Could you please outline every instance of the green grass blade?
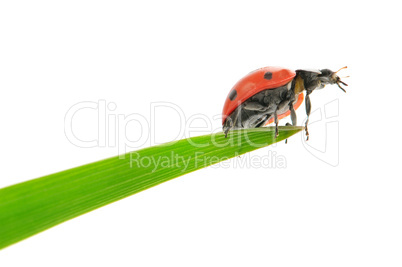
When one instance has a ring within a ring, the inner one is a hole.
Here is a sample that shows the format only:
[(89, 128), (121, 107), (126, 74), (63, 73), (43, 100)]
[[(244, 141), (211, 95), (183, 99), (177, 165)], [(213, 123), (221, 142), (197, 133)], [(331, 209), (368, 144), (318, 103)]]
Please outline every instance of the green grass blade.
[(143, 149), (123, 155), (103, 160), (0, 189), (0, 249), (8, 246), (65, 221), (105, 205), (182, 175), (271, 144), (283, 140), (300, 131), (303, 127), (279, 127), (280, 136), (274, 139), (274, 127), (263, 128), (231, 131), (227, 138), (221, 133), (206, 135), (185, 139)]

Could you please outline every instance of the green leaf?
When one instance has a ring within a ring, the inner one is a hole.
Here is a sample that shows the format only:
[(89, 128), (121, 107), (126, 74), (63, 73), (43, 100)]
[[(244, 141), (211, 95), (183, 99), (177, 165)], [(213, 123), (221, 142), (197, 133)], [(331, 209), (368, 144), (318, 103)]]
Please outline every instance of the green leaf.
[(304, 128), (288, 126), (279, 128), (279, 138), (274, 137), (275, 132), (274, 127), (231, 131), (226, 139), (222, 132), (185, 139), (143, 149), (42, 177), (0, 189), (0, 249), (8, 246), (63, 222), (118, 200), (190, 172), (212, 165), (219, 162), (280, 141), (287, 138)]

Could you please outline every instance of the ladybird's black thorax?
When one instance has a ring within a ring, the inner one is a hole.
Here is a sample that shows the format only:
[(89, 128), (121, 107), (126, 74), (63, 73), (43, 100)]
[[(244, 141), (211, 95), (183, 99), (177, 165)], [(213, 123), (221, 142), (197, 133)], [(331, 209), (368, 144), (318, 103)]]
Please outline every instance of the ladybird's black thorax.
[[(320, 85), (320, 81), (318, 77), (318, 73), (310, 71), (300, 70), (296, 70), (296, 76), (294, 80), (296, 84), (295, 89), (296, 91), (298, 82), (300, 83), (300, 79), (301, 81), (302, 79), (304, 88), (303, 89), (309, 92), (313, 91), (316, 88)], [(299, 86), (299, 91), (300, 89), (300, 84)]]

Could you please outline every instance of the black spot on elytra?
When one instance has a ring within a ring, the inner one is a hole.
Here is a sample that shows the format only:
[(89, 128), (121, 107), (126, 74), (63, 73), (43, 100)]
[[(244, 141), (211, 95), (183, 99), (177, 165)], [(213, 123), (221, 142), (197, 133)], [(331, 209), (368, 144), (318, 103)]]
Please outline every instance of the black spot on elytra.
[(272, 72), (266, 72), (264, 75), (264, 79), (265, 79), (269, 80), (272, 79)]
[(234, 101), (232, 100), (236, 99), (237, 95), (237, 91), (234, 89), (232, 90), (231, 90), (228, 96), (231, 101)]

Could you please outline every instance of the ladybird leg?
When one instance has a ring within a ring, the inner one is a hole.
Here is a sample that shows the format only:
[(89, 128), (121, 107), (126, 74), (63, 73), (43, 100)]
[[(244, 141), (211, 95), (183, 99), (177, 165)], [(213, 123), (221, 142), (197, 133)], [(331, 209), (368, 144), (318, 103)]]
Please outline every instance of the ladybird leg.
[[(286, 126), (291, 126), (293, 125), (287, 122), (285, 125)], [(287, 144), (288, 139), (285, 139), (285, 144)]]
[[(297, 124), (297, 118), (296, 113), (294, 109), (292, 102), (289, 106), (289, 109), (291, 114), (291, 118), (292, 124), (288, 123), (286, 123), (286, 126), (292, 126), (290, 125), (296, 126)], [(287, 144), (287, 138), (285, 141), (285, 144)]]
[(278, 137), (279, 133), (278, 128), (278, 123), (277, 108), (274, 113), (275, 129), (275, 138)]
[(227, 138), (228, 133), (231, 129), (236, 128), (243, 128), (243, 126), (240, 120), (242, 111), (242, 108), (238, 108), (234, 113), (227, 118), (223, 131), (225, 135), (225, 138)]
[(225, 136), (226, 139), (229, 131), (229, 130), (233, 128), (233, 123), (232, 118), (229, 117), (225, 122), (225, 124), (223, 128), (225, 129), (223, 129)]
[(257, 102), (253, 102), (245, 104), (243, 108), (246, 110), (255, 111), (263, 111), (267, 110), (267, 106), (265, 106)]
[(294, 126), (298, 125), (297, 124), (297, 118), (296, 113), (294, 109), (293, 104), (290, 104), (289, 106), (292, 124)]
[(230, 129), (231, 128), (226, 128), (224, 132), (225, 136), (226, 139), (228, 134), (228, 133)]
[(239, 127), (239, 125), (242, 129), (243, 126), (241, 122), (240, 120), (239, 122), (239, 118), (241, 118), (242, 109), (240, 108), (235, 112), (234, 116), (235, 115), (234, 119), (231, 122), (231, 128), (235, 127), (233, 126)]
[(307, 118), (306, 121), (305, 126), (306, 138), (307, 136), (306, 141), (310, 140), (309, 139), (309, 137), (308, 126), (309, 118), (311, 110), (311, 103), (310, 98), (309, 96), (310, 92), (307, 92), (305, 101), (306, 109)]

